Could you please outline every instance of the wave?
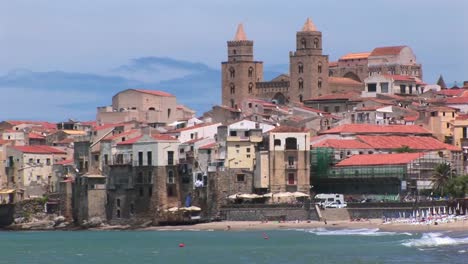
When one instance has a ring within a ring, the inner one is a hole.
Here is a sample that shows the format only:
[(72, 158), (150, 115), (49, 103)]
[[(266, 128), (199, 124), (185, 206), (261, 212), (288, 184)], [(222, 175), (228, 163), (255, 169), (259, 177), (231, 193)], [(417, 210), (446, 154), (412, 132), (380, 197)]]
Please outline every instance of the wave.
[(409, 239), (402, 243), (402, 245), (409, 247), (429, 247), (446, 246), (459, 245), (468, 244), (468, 237), (462, 238), (454, 238), (446, 236), (443, 235), (445, 234), (439, 233), (424, 233), (421, 238), (417, 239)]
[(303, 231), (315, 234), (315, 235), (324, 236), (345, 236), (349, 235), (358, 236), (377, 236), (398, 235), (413, 235), (409, 233), (386, 232), (381, 231), (377, 228), (369, 229), (364, 228), (360, 229), (332, 229), (318, 228), (314, 228), (316, 229), (311, 229), (301, 230)]

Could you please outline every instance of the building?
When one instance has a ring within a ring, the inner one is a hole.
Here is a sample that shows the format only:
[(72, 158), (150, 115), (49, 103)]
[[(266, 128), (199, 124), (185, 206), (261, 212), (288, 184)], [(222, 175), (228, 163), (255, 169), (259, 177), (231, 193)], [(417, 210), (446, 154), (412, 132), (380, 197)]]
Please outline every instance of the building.
[(364, 80), (365, 85), (365, 89), (362, 93), (362, 97), (375, 97), (379, 94), (400, 95), (418, 95), (424, 93), (426, 84), (422, 82), (419, 78), (413, 76), (401, 75), (392, 75), (384, 74), (382, 75), (372, 75), (368, 77)]
[(322, 34), (315, 26), (309, 18), (300, 31), (296, 33), (296, 50), (289, 53), (290, 61), (289, 75), (281, 75), (271, 81), (267, 81), (263, 80), (263, 62), (254, 60), (253, 41), (247, 39), (242, 25), (239, 25), (234, 40), (227, 42), (228, 50), (228, 60), (222, 63), (222, 104), (229, 107), (236, 109), (240, 108), (241, 104), (246, 98), (253, 97), (264, 99), (282, 104), (292, 101), (301, 101), (305, 99), (329, 93), (328, 82), (328, 56), (322, 54)]

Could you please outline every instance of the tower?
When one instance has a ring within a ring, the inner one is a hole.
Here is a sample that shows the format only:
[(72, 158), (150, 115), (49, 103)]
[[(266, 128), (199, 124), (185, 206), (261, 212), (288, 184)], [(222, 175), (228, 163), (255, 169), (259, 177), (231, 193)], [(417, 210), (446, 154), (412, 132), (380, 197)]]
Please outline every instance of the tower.
[(296, 33), (296, 52), (290, 52), (290, 77), (289, 100), (292, 101), (301, 102), (306, 99), (323, 95), (328, 93), (328, 55), (322, 55), (322, 34), (308, 17), (301, 31)]
[(263, 62), (259, 61), (254, 61), (253, 50), (253, 40), (247, 40), (242, 24), (239, 23), (236, 34), (233, 40), (227, 41), (228, 53), (228, 61), (222, 62), (222, 104), (234, 108), (239, 108), (243, 100), (249, 97), (253, 97), (257, 95), (255, 83), (263, 80)]

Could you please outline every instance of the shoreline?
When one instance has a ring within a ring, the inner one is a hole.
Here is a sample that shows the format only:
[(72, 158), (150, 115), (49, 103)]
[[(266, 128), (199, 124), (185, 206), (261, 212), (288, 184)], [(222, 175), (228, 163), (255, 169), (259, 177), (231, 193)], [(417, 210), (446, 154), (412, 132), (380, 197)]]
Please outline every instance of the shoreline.
[(331, 230), (348, 229), (377, 229), (384, 232), (409, 232), (416, 233), (439, 232), (451, 232), (468, 231), (468, 221), (462, 221), (447, 223), (442, 223), (437, 225), (431, 224), (383, 223), (381, 219), (369, 219), (369, 220), (357, 222), (347, 221), (327, 221), (327, 224), (320, 221), (296, 221), (282, 222), (272, 221), (268, 222), (252, 221), (225, 221), (202, 223), (190, 225), (158, 226), (139, 227), (126, 225), (107, 225), (98, 227), (86, 228), (78, 226), (50, 229), (22, 229), (13, 227), (1, 228), (0, 231), (14, 232), (37, 231), (265, 231), (280, 230), (303, 229), (313, 229), (322, 228)]

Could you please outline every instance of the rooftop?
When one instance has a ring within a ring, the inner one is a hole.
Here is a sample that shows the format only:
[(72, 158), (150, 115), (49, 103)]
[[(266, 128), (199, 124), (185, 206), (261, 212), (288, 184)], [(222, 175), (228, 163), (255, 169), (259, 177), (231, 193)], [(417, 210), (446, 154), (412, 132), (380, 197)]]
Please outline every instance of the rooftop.
[(361, 52), (359, 53), (349, 53), (339, 58), (339, 60), (343, 60), (360, 59), (367, 59), (371, 53), (369, 52)]
[(347, 166), (362, 166), (385, 165), (402, 165), (407, 164), (423, 156), (425, 153), (399, 153), (397, 154), (372, 154), (354, 155), (336, 164), (336, 166), (340, 167)]
[(314, 31), (318, 31), (315, 25), (310, 18), (307, 18), (306, 22), (305, 23), (302, 28), (302, 31), (309, 32)]
[(278, 126), (268, 132), (279, 133), (299, 133), (308, 132), (303, 128), (293, 127), (289, 126)]
[(175, 96), (169, 93), (163, 91), (155, 90), (138, 89), (132, 89), (139, 92), (148, 94), (153, 95), (164, 97), (175, 97)]
[(412, 134), (429, 135), (432, 133), (420, 126), (414, 125), (384, 125), (362, 124), (346, 124), (330, 129), (320, 133), (321, 134), (339, 134), (343, 133), (362, 134)]
[(364, 84), (360, 82), (349, 78), (341, 77), (329, 77), (329, 83), (332, 84), (350, 85), (357, 86), (361, 86)]
[(421, 136), (366, 136), (362, 135), (356, 138), (375, 149), (396, 149), (407, 146), (411, 149), (416, 150), (447, 150), (460, 151), (460, 149), (452, 145), (446, 144), (436, 139), (431, 137)]
[(33, 146), (14, 146), (10, 147), (24, 153), (44, 154), (65, 154), (67, 153), (59, 149), (45, 145), (35, 145)]
[(336, 149), (372, 149), (372, 147), (358, 140), (352, 139), (348, 140), (334, 139), (328, 139), (323, 141), (316, 144), (312, 145), (312, 147), (328, 147)]
[(244, 30), (243, 25), (241, 22), (238, 26), (234, 39), (236, 41), (243, 41), (247, 40), (246, 34)]
[(401, 51), (404, 48), (408, 46), (389, 46), (387, 47), (378, 47), (373, 50), (369, 56), (381, 56), (394, 55), (398, 55)]

